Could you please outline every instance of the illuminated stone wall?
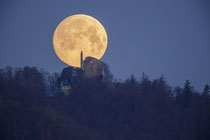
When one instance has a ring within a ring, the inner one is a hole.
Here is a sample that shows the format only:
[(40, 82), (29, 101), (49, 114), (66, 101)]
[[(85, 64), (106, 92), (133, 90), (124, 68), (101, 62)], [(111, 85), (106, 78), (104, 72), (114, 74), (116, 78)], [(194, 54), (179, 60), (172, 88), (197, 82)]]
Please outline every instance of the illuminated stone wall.
[(89, 78), (94, 77), (103, 76), (104, 74), (104, 63), (101, 61), (95, 58), (91, 57), (86, 57), (84, 61), (83, 62), (83, 70), (85, 73), (85, 77)]

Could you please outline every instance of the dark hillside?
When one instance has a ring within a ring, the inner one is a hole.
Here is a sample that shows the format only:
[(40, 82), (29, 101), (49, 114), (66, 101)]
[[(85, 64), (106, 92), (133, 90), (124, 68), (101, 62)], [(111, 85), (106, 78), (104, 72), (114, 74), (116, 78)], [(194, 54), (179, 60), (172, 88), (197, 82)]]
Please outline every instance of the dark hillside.
[[(178, 87), (173, 88), (167, 84), (163, 76), (155, 80), (149, 80), (148, 76), (143, 75), (139, 82), (133, 75), (124, 82), (114, 81), (111, 73), (107, 68), (105, 78), (99, 77), (88, 79), (84, 78), (83, 73), (80, 69), (76, 69), (71, 67), (65, 68), (61, 74), (50, 74), (44, 71), (41, 71), (34, 67), (27, 67), (15, 69), (8, 67), (4, 69), (0, 69), (0, 140), (65, 140), (69, 139), (76, 140), (152, 140), (210, 140), (210, 103), (209, 86), (206, 85), (203, 93), (198, 93), (194, 91), (192, 86), (188, 80), (182, 88)], [(69, 94), (62, 93), (62, 85), (70, 87)]]

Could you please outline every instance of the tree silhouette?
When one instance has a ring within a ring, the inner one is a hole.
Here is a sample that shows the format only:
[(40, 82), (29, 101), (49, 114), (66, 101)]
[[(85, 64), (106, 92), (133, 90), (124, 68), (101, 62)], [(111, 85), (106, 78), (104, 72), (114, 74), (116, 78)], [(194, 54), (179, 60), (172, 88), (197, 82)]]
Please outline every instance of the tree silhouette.
[(205, 85), (205, 87), (203, 93), (204, 94), (209, 94), (209, 85)]
[[(210, 103), (209, 86), (206, 85), (202, 94), (194, 91), (189, 81), (187, 79), (183, 88), (179, 87), (172, 88), (167, 83), (163, 76), (157, 79), (151, 80), (144, 73), (139, 82), (133, 74), (127, 80), (123, 81), (113, 80), (112, 75), (107, 66), (107, 71), (103, 78), (96, 77), (94, 78), (85, 78), (81, 69), (70, 67), (64, 68), (61, 73), (55, 73), (51, 74), (45, 71), (41, 71), (34, 67), (27, 67), (21, 68), (16, 68), (8, 67), (0, 70), (0, 139), (5, 140), (15, 139), (16, 140), (58, 140), (64, 140), (69, 139), (80, 140), (117, 140), (137, 140), (141, 139), (156, 140), (206, 140), (210, 139)], [(72, 87), (70, 94), (62, 97), (61, 84), (71, 85)]]

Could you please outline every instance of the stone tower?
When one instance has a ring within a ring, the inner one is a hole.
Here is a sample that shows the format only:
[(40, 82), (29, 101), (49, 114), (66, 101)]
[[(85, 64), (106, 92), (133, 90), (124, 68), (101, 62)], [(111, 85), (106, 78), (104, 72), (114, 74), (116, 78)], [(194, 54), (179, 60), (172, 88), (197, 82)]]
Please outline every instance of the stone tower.
[(81, 63), (80, 67), (83, 71), (83, 52), (81, 50), (81, 61), (80, 59)]
[(88, 78), (103, 76), (104, 74), (104, 63), (101, 61), (93, 57), (89, 57), (91, 56), (85, 58), (85, 60), (83, 60), (83, 51), (81, 51), (80, 60), (81, 61), (80, 68), (84, 71), (84, 75), (87, 79)]
[(91, 57), (86, 57), (84, 61), (83, 62), (83, 66), (84, 76), (88, 78), (104, 76), (104, 63), (101, 61), (95, 58)]

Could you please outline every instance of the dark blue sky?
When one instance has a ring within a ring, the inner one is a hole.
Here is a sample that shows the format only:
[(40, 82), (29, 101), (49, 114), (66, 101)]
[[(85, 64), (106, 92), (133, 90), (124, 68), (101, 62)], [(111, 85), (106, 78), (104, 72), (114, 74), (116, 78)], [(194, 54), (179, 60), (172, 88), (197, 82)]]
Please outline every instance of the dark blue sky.
[(82, 0), (27, 0), (20, 0), (16, 1), (4, 0), (0, 0), (0, 43), (0, 68), (4, 67), (8, 65), (15, 67), (20, 67), (28, 65), (46, 69), (51, 72), (59, 72), (67, 65), (60, 61), (54, 52), (52, 44), (52, 39), (53, 33), (58, 23), (66, 17), (75, 14), (86, 14), (94, 17), (100, 21), (104, 26), (107, 32), (108, 38), (108, 48), (101, 60), (109, 64), (111, 70), (115, 77), (124, 80), (133, 74), (139, 79), (144, 71), (151, 79), (156, 78), (163, 74), (169, 84), (174, 86), (183, 85), (186, 79), (190, 80), (195, 89), (201, 91), (206, 83), (210, 84), (210, 4), (209, 0), (121, 0)]

